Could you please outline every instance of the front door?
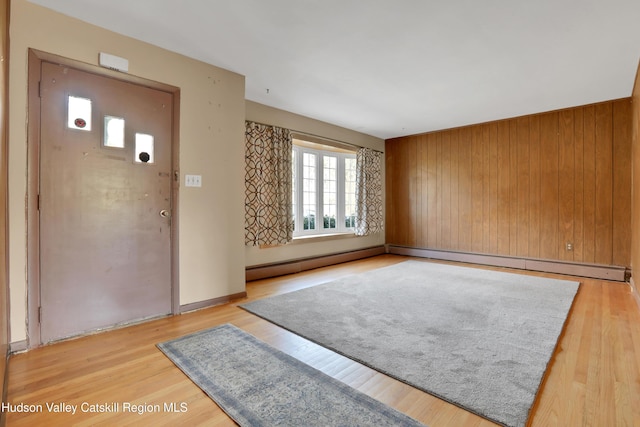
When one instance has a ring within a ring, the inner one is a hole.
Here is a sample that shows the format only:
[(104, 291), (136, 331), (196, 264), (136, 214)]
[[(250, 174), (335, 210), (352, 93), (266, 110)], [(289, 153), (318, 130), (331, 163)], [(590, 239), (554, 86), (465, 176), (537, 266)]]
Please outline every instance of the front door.
[(41, 105), (39, 194), (40, 266), (40, 336), (43, 343), (138, 320), (170, 313), (172, 308), (171, 257), (171, 176), (172, 94), (103, 76), (43, 61), (41, 65), (40, 99)]

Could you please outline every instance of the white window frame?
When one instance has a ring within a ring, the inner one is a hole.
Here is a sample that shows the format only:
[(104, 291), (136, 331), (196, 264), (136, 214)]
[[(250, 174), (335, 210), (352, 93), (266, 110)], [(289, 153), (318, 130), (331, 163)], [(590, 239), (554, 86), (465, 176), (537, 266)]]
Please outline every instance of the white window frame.
[[(310, 236), (343, 233), (354, 233), (354, 227), (346, 227), (345, 222), (345, 159), (349, 158), (356, 159), (356, 153), (335, 152), (333, 151), (310, 148), (305, 146), (293, 145), (296, 160), (293, 165), (294, 171), (293, 176), (297, 180), (293, 184), (293, 202), (295, 222), (295, 226), (293, 234), (294, 237), (305, 237)], [(302, 189), (303, 163), (302, 161), (304, 153), (316, 155), (316, 229), (304, 230), (303, 225), (304, 218), (303, 213), (303, 193)], [(337, 157), (337, 198), (336, 221), (336, 228), (324, 228), (324, 193), (323, 189), (324, 163), (323, 156)]]

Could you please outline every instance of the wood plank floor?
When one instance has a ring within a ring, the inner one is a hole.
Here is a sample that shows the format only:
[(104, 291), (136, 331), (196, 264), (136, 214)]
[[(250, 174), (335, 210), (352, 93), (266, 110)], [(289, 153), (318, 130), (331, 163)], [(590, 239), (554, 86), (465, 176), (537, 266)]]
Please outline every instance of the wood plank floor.
[[(237, 307), (240, 303), (315, 285), (347, 275), (398, 263), (408, 258), (394, 255), (384, 255), (288, 276), (252, 282), (247, 285), (248, 298), (223, 305), (59, 343), (10, 357), (8, 399), (11, 404), (43, 405), (43, 412), (29, 413), (8, 412), (6, 419), (8, 426), (116, 425), (121, 426), (147, 425), (162, 426), (188, 425), (225, 426), (234, 424), (216, 405), (156, 348), (154, 344), (223, 323), (232, 323), (277, 348), (432, 427), (453, 426), (495, 427), (491, 422), (383, 375), (288, 332)], [(581, 279), (582, 284), (537, 399), (529, 424), (535, 426), (640, 426), (640, 312), (628, 285), (591, 279)], [(62, 403), (85, 406), (85, 413), (79, 408), (76, 414), (48, 412), (46, 403)], [(184, 407), (186, 412), (142, 411), (150, 405), (163, 405), (175, 402), (178, 411)], [(119, 412), (90, 412), (108, 410), (114, 402), (120, 403)], [(123, 402), (144, 406), (123, 412)], [(550, 277), (567, 278), (559, 275), (527, 273)]]

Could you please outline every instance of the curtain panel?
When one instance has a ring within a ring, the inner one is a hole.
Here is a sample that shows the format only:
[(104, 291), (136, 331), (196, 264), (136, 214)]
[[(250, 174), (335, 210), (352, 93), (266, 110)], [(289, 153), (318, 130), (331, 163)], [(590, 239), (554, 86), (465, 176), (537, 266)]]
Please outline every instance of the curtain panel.
[(382, 185), (382, 173), (381, 171), (382, 153), (368, 148), (361, 148), (357, 151), (356, 160), (356, 207), (355, 234), (359, 236), (364, 236), (382, 231), (384, 226), (383, 214)]
[(245, 145), (245, 245), (275, 245), (286, 244), (292, 240), (294, 223), (292, 211), (292, 143), (291, 132), (287, 129), (250, 122), (246, 122)]

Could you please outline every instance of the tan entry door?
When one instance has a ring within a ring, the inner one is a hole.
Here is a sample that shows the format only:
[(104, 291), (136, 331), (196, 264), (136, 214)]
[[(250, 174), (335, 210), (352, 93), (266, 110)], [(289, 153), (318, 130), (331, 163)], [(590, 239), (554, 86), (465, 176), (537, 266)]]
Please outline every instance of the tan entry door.
[(40, 93), (41, 107), (39, 207), (40, 223), (40, 330), (42, 343), (137, 320), (170, 313), (172, 305), (170, 222), (171, 218), (171, 172), (172, 94), (42, 61)]

